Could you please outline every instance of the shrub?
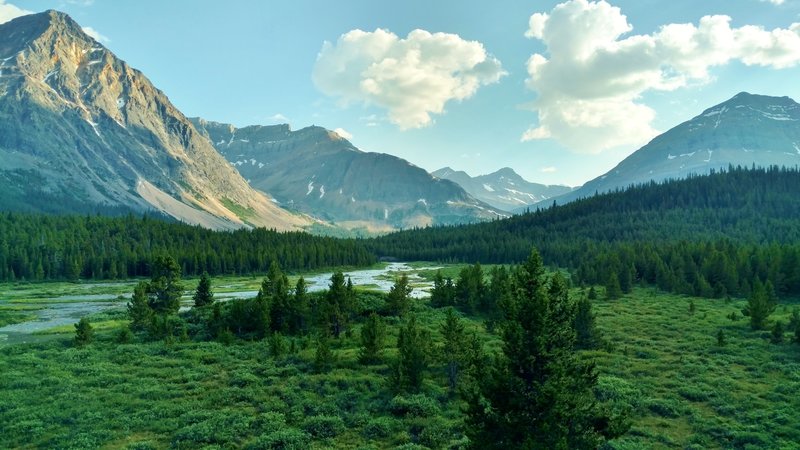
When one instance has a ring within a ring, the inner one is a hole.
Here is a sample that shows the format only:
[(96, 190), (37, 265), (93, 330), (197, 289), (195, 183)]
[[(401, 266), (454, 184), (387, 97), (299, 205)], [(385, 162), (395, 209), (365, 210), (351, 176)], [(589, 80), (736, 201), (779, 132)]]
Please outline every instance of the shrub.
[(345, 426), (343, 420), (337, 416), (320, 415), (307, 418), (303, 424), (303, 429), (316, 438), (331, 438), (336, 436), (345, 430)]
[(362, 432), (363, 436), (369, 439), (381, 439), (389, 436), (397, 429), (397, 421), (389, 417), (382, 416), (371, 420), (365, 425)]
[(407, 397), (400, 395), (393, 398), (390, 403), (389, 408), (392, 413), (397, 416), (424, 417), (430, 417), (439, 414), (440, 408), (436, 401), (422, 394), (415, 394)]
[(311, 439), (308, 434), (300, 430), (293, 428), (286, 428), (260, 437), (254, 442), (246, 447), (249, 450), (305, 450), (309, 448)]

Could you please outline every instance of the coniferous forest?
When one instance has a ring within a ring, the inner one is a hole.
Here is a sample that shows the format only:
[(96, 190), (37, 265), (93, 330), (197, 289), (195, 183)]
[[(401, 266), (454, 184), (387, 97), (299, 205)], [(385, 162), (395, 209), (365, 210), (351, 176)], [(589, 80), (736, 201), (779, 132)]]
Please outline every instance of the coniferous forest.
[[(46, 216), (0, 213), (0, 274), (7, 292), (30, 288), (31, 295), (16, 296), (0, 310), (2, 323), (23, 322), (55, 286), (126, 286), (119, 307), (84, 316), (70, 325), (39, 333), (35, 343), (0, 346), (0, 447), (175, 449), (214, 448), (280, 449), (333, 448), (468, 449), (792, 448), (800, 439), (797, 371), (800, 315), (793, 299), (800, 290), (800, 198), (800, 174), (796, 170), (732, 168), (706, 176), (634, 187), (561, 206), (551, 206), (505, 220), (472, 225), (408, 230), (372, 239), (336, 239), (258, 229), (222, 233), (148, 217)], [(386, 294), (354, 283), (339, 267), (372, 265), (381, 258), (438, 261), (443, 267), (397, 276)], [(261, 281), (255, 296), (222, 297), (219, 291), (240, 275)], [(326, 267), (335, 268), (322, 291), (310, 292), (304, 273)], [(433, 282), (429, 300), (411, 297), (421, 279)]]

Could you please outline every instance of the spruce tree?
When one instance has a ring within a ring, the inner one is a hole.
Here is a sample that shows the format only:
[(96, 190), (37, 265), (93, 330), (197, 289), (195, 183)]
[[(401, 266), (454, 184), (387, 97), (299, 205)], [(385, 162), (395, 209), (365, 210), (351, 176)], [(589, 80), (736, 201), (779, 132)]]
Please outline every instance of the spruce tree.
[(142, 281), (135, 286), (133, 296), (127, 306), (128, 315), (131, 321), (130, 325), (131, 331), (139, 332), (147, 330), (151, 323), (153, 315), (153, 310), (149, 305), (147, 296), (148, 286), (147, 282)]
[(92, 342), (93, 338), (93, 329), (89, 321), (86, 317), (82, 317), (75, 325), (75, 334), (74, 341), (77, 346), (83, 346), (88, 344)]
[(466, 429), (474, 448), (489, 449), (581, 449), (598, 448), (605, 440), (621, 435), (628, 427), (619, 417), (610, 417), (598, 406), (593, 389), (598, 381), (594, 366), (581, 359), (575, 352), (575, 332), (573, 328), (575, 308), (569, 298), (565, 280), (559, 273), (548, 280), (539, 254), (534, 250), (526, 262), (513, 275), (513, 297), (504, 308), (504, 319), (500, 326), (503, 343), (503, 351), (477, 392), (470, 397)]
[(310, 313), (309, 301), (305, 279), (301, 276), (296, 283), (294, 291), (294, 296), (292, 304), (292, 327), (294, 332), (298, 333), (306, 331), (308, 317)]
[(606, 299), (617, 299), (622, 296), (622, 292), (619, 279), (615, 272), (610, 272), (606, 285)]
[(576, 348), (581, 349), (589, 349), (596, 348), (599, 343), (599, 338), (594, 315), (591, 309), (591, 303), (587, 298), (583, 298), (578, 301), (574, 323), (574, 327), (576, 334)]
[(724, 332), (721, 328), (718, 332), (717, 335), (717, 345), (721, 347), (726, 345), (726, 340)]
[(757, 278), (754, 283), (750, 294), (748, 298), (748, 303), (742, 311), (742, 314), (750, 317), (750, 322), (752, 330), (761, 330), (765, 329), (769, 315), (775, 310), (776, 304), (772, 302), (766, 288)]
[(353, 312), (354, 306), (354, 292), (350, 278), (346, 284), (343, 272), (335, 272), (331, 277), (328, 291), (325, 293), (322, 306), (322, 313), (325, 324), (329, 329), (334, 338), (339, 338), (341, 333), (347, 331), (350, 321), (350, 317)]
[(384, 322), (374, 311), (368, 318), (361, 329), (361, 343), (362, 347), (359, 356), (359, 361), (363, 364), (368, 365), (380, 362), (381, 356), (383, 350), (386, 332)]
[(315, 356), (313, 365), (316, 372), (321, 373), (328, 372), (332, 367), (334, 360), (334, 356), (330, 346), (330, 338), (328, 332), (320, 332), (317, 338)]
[(407, 321), (405, 326), (400, 329), (398, 340), (398, 359), (394, 367), (394, 381), (395, 387), (398, 391), (413, 392), (418, 392), (421, 388), (424, 377), (424, 373), (427, 369), (428, 363), (428, 356), (427, 347), (429, 344), (429, 335), (418, 327), (415, 316), (412, 315)]
[(402, 274), (400, 277), (396, 278), (393, 286), (391, 287), (387, 297), (387, 306), (391, 314), (396, 316), (403, 317), (407, 314), (410, 308), (410, 294), (413, 290), (409, 285), (407, 274)]
[(180, 299), (183, 292), (183, 286), (181, 283), (181, 267), (172, 256), (166, 255), (164, 256), (157, 256), (152, 263), (152, 279), (148, 286), (149, 302), (151, 308), (158, 314), (174, 314), (178, 312), (180, 305)]
[(460, 373), (465, 363), (467, 352), (467, 347), (465, 327), (455, 312), (453, 308), (448, 308), (445, 317), (445, 319), (441, 325), (441, 331), (443, 338), (443, 345), (441, 351), (445, 365), (449, 386), (452, 392), (456, 389)]
[(203, 272), (197, 286), (196, 291), (193, 297), (195, 307), (203, 307), (212, 304), (214, 300), (211, 288), (211, 281), (207, 272)]

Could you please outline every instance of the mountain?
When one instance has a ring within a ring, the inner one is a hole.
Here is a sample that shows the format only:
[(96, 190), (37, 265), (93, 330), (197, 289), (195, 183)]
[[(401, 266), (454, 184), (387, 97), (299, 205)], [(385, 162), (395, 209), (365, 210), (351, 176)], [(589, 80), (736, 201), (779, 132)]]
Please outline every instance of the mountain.
[(282, 210), (263, 194), (251, 188), (215, 149), (147, 78), (83, 32), (80, 26), (65, 14), (54, 10), (17, 18), (0, 26), (0, 190), (0, 209), (36, 212), (67, 213), (106, 211), (160, 211), (181, 221), (217, 229), (230, 229), (250, 225), (264, 226), (282, 230), (293, 229), (309, 224), (309, 220)]
[(690, 174), (707, 174), (713, 170), (730, 166), (761, 167), (777, 166), (794, 167), (800, 164), (800, 105), (788, 97), (772, 97), (742, 92), (727, 101), (706, 110), (701, 114), (656, 137), (649, 143), (632, 154), (607, 173), (587, 183), (581, 188), (558, 199), (560, 203), (652, 180), (658, 181), (673, 178), (683, 178)]
[(546, 185), (530, 182), (524, 179), (511, 168), (506, 167), (490, 174), (474, 177), (470, 177), (466, 172), (458, 171), (446, 167), (431, 173), (436, 177), (453, 181), (458, 184), (474, 197), (496, 208), (511, 212), (548, 199), (571, 192), (573, 188), (561, 185)]
[(256, 188), (269, 193), (283, 206), (333, 222), (346, 228), (364, 228), (374, 231), (386, 231), (392, 229), (441, 224), (456, 224), (491, 219), (505, 214), (473, 198), (455, 183), (433, 177), (424, 170), (400, 158), (385, 154), (364, 152), (334, 132), (315, 126), (292, 131), (288, 125), (235, 127), (231, 125), (192, 118), (196, 128), (213, 142), (218, 151)]

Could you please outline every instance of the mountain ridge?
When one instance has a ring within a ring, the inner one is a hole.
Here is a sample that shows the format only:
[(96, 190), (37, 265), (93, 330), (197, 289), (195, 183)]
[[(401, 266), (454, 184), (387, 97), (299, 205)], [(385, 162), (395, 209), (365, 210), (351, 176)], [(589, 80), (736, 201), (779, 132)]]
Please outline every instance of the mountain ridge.
[(448, 166), (432, 172), (432, 175), (444, 179), (448, 179), (457, 183), (474, 197), (499, 209), (511, 212), (520, 212), (534, 204), (554, 198), (572, 191), (574, 188), (562, 185), (546, 185), (527, 181), (510, 167), (504, 167), (488, 174), (472, 177), (463, 171), (456, 171)]
[(713, 169), (723, 169), (730, 166), (761, 167), (779, 166), (792, 167), (800, 165), (800, 105), (788, 97), (774, 97), (740, 92), (728, 100), (706, 109), (701, 113), (661, 134), (623, 160), (609, 172), (586, 183), (582, 188), (557, 198), (558, 203), (562, 203), (652, 180), (659, 181), (672, 178), (684, 178), (691, 174), (707, 174)]
[(501, 217), (506, 214), (471, 197), (456, 183), (435, 178), (414, 164), (392, 155), (362, 151), (333, 131), (317, 126), (307, 127), (294, 131), (287, 124), (266, 126), (256, 125), (239, 128), (229, 124), (192, 118), (194, 126), (209, 139), (223, 156), (255, 187), (271, 194), (283, 206), (333, 222), (345, 228), (365, 228), (371, 231), (390, 231), (396, 229), (443, 224), (467, 223)]
[[(288, 213), (276, 207), (265, 195), (254, 190), (216, 152), (176, 107), (140, 72), (130, 66), (84, 32), (76, 22), (64, 13), (50, 10), (42, 13), (23, 16), (0, 25), (0, 153), (0, 183), (9, 194), (0, 203), (4, 210), (24, 206), (33, 211), (60, 206), (43, 204), (48, 197), (69, 199), (69, 204), (85, 204), (87, 209), (111, 207), (127, 208), (135, 212), (160, 211), (179, 220), (212, 228), (232, 229), (247, 226), (265, 226), (280, 229), (297, 229), (310, 223), (309, 219)], [(24, 183), (32, 177), (38, 183)]]

